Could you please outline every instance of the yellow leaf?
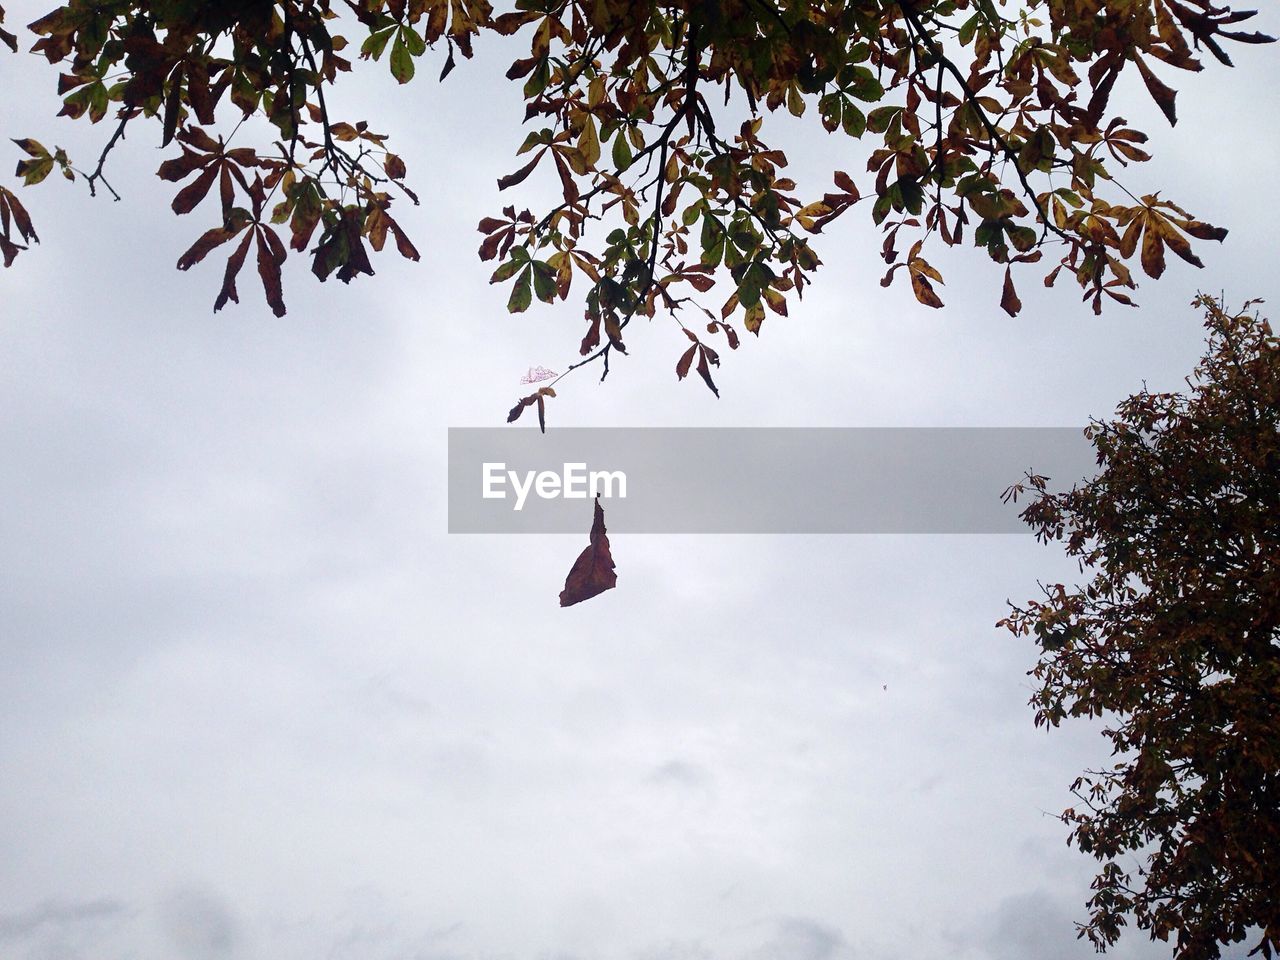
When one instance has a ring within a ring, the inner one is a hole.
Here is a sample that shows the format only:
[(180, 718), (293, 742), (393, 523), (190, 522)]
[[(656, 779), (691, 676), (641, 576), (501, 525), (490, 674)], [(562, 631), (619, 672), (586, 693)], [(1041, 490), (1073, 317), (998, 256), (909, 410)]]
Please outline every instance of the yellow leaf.
[(587, 165), (593, 167), (599, 159), (601, 154), (601, 149), (594, 118), (589, 115), (577, 143), (577, 147)]

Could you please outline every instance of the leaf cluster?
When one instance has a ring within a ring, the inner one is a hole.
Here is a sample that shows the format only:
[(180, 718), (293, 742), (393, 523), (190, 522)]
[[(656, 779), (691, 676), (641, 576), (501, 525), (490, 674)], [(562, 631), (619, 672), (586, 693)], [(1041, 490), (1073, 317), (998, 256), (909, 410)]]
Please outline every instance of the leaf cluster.
[[(277, 315), (284, 310), (280, 267), (290, 251), (309, 255), (313, 274), (347, 281), (374, 273), (370, 256), (391, 236), (403, 257), (420, 255), (390, 211), (393, 195), (419, 200), (406, 183), (407, 166), (369, 122), (331, 116), (325, 93), (359, 61), (381, 64), (404, 85), (434, 53), (443, 79), (489, 35), (520, 37), (520, 53), (505, 75), (521, 87), (529, 130), (516, 152), (521, 165), (497, 184), (507, 191), (538, 175), (558, 185), (559, 202), (536, 213), (509, 204), (502, 216), (481, 219), (481, 258), (496, 261), (493, 282), (510, 284), (507, 307), (514, 314), (582, 292), (586, 325), (577, 366), (625, 352), (624, 331), (633, 318), (697, 309), (732, 348), (739, 328), (758, 335), (768, 317), (785, 317), (821, 263), (813, 238), (859, 204), (883, 233), (884, 285), (905, 274), (918, 302), (940, 308), (944, 276), (929, 258), (938, 246), (974, 245), (998, 266), (1001, 306), (1012, 315), (1022, 309), (1014, 274), (1044, 260), (1046, 285), (1068, 275), (1097, 312), (1105, 302), (1131, 306), (1137, 268), (1153, 279), (1164, 271), (1166, 250), (1198, 266), (1192, 241), (1221, 240), (1227, 234), (1155, 193), (1135, 196), (1119, 181), (1125, 166), (1147, 161), (1146, 134), (1129, 126), (1110, 101), (1122, 76), (1133, 71), (1172, 124), (1178, 115), (1168, 71), (1201, 71), (1203, 52), (1229, 65), (1228, 45), (1272, 40), (1241, 25), (1255, 14), (1203, 0), (1024, 0), (1020, 10), (988, 0), (520, 0), (500, 14), (485, 0), (233, 0), (222, 4), (70, 0), (30, 24), (36, 52), (58, 67), (62, 114), (96, 123), (112, 116), (117, 129), (85, 181), (110, 188), (103, 164), (130, 123), (152, 120), (163, 145), (181, 151), (160, 167), (160, 177), (182, 185), (172, 208), (186, 215), (217, 188), (216, 220), (178, 262), (183, 269), (237, 236), (215, 307), (233, 299), (237, 258), (255, 243), (266, 298)], [(765, 119), (782, 112), (813, 116), (830, 134), (860, 143), (866, 178), (835, 170), (832, 188), (806, 197), (787, 172), (787, 153), (767, 137)], [(57, 163), (69, 177), (76, 170), (61, 152), (24, 159), (18, 175), (35, 184)], [(267, 121), (275, 140), (244, 142), (251, 116)]]

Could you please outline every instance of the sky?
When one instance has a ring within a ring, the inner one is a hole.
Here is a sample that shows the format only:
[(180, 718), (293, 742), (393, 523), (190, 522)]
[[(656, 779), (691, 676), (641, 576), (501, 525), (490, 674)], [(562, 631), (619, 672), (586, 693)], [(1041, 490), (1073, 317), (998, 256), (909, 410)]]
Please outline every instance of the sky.
[[(286, 265), (287, 317), (273, 318), (247, 270), (240, 304), (212, 314), (221, 262), (180, 273), (171, 266), (214, 214), (171, 215), (156, 129), (133, 132), (109, 159), (118, 204), (55, 178), (21, 193), (43, 240), (0, 278), (0, 849), (0, 957), (28, 960), (876, 960), (942, 955), (959, 960), (1070, 960), (1092, 954), (1075, 936), (1094, 863), (1065, 844), (1069, 782), (1108, 754), (1097, 727), (1081, 721), (1049, 733), (1033, 728), (1028, 676), (1035, 648), (994, 627), (1010, 600), (1034, 597), (1037, 581), (1072, 580), (1074, 565), (1030, 536), (614, 536), (618, 589), (566, 610), (555, 599), (584, 535), (448, 535), (446, 429), (500, 425), (528, 366), (562, 367), (581, 337), (580, 313), (562, 306), (511, 317), (476, 253), (476, 222), (508, 202), (494, 180), (515, 168), (521, 105), (497, 78), (517, 51), (492, 42), (439, 86), (426, 68), (405, 92), (379, 76), (344, 82), (330, 103), (391, 136), (424, 203), (394, 210), (424, 255), (420, 263), (375, 257), (376, 278), (317, 284), (301, 259)], [(1253, 47), (1180, 83), (1179, 126), (1171, 131), (1140, 90), (1120, 90), (1130, 122), (1150, 133), (1156, 160), (1128, 176), (1232, 231), (1224, 245), (1201, 243), (1202, 272), (1174, 259), (1161, 281), (1141, 281), (1141, 308), (1093, 315), (1068, 285), (1045, 291), (1031, 271), (1019, 278), (1024, 313), (1012, 320), (998, 308), (1000, 272), (973, 249), (938, 256), (945, 311), (918, 306), (904, 283), (880, 289), (879, 233), (857, 209), (819, 239), (825, 265), (801, 304), (722, 361), (719, 398), (671, 371), (683, 341), (674, 326), (639, 331), (604, 385), (588, 374), (565, 380), (549, 415), (558, 426), (1081, 426), (1139, 388), (1177, 389), (1203, 347), (1200, 320), (1187, 304), (1198, 290), (1273, 299), (1280, 115), (1262, 102), (1279, 81), (1275, 48)], [(61, 120), (47, 64), (0, 54), (4, 138), (30, 136), (89, 161), (110, 132)], [(778, 121), (800, 179), (820, 192), (831, 168), (862, 169), (863, 151), (808, 124)], [(1132, 930), (1112, 953), (1123, 960), (1169, 956)], [(21, 1), (8, 8), (11, 29), (46, 9)], [(534, 207), (551, 185), (531, 183), (517, 201)]]

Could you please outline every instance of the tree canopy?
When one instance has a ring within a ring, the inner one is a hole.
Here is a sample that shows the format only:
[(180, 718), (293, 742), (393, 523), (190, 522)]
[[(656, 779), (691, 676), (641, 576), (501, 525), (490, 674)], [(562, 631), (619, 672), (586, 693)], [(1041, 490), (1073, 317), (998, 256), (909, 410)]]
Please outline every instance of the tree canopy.
[[(976, 244), (994, 263), (1000, 305), (1012, 315), (1021, 309), (1012, 268), (1041, 262), (1047, 284), (1069, 275), (1098, 312), (1105, 303), (1132, 304), (1133, 270), (1160, 277), (1168, 251), (1199, 266), (1191, 240), (1222, 239), (1226, 233), (1157, 193), (1134, 195), (1120, 181), (1124, 166), (1148, 159), (1145, 134), (1129, 126), (1111, 95), (1125, 73), (1136, 73), (1171, 124), (1177, 120), (1170, 70), (1199, 71), (1206, 56), (1230, 66), (1229, 45), (1271, 40), (1241, 26), (1255, 14), (1200, 0), (923, 0), (903, 4), (886, 0), (521, 0), (497, 14), (487, 0), (241, 0), (223, 3), (71, 0), (30, 24), (34, 50), (57, 68), (63, 115), (114, 124), (95, 165), (82, 165), (33, 137), (15, 140), (24, 153), (16, 171), (29, 186), (56, 172), (112, 194), (107, 159), (130, 124), (148, 123), (172, 153), (157, 174), (178, 187), (171, 208), (203, 218), (204, 229), (176, 262), (185, 271), (220, 249), (230, 250), (214, 309), (240, 298), (236, 280), (252, 249), (267, 302), (278, 316), (285, 312), (282, 266), (292, 252), (306, 255), (317, 278), (349, 281), (374, 272), (370, 255), (388, 244), (415, 261), (421, 253), (390, 209), (404, 199), (418, 204), (407, 165), (372, 119), (333, 116), (325, 92), (359, 61), (373, 61), (407, 84), (432, 55), (442, 80), (493, 34), (522, 36), (529, 48), (505, 73), (522, 88), (528, 132), (516, 150), (519, 166), (497, 184), (507, 191), (537, 173), (560, 184), (561, 200), (534, 212), (514, 202), (480, 222), (480, 257), (497, 263), (492, 282), (508, 283), (511, 312), (568, 298), (575, 281), (587, 291), (580, 364), (625, 351), (623, 331), (633, 317), (670, 313), (688, 338), (675, 366), (681, 380), (694, 368), (713, 392), (718, 343), (736, 349), (740, 327), (757, 335), (769, 313), (784, 314), (821, 264), (812, 236), (860, 203), (883, 232), (884, 285), (903, 274), (919, 302), (939, 308), (942, 275), (927, 258), (937, 245)], [(766, 138), (765, 119), (776, 110), (814, 118), (826, 131), (864, 143), (865, 171), (834, 171), (832, 186), (806, 196), (787, 174), (786, 152)], [(0, 186), (0, 247), (6, 266), (38, 235), (16, 193)], [(512, 410), (514, 416), (556, 394), (549, 384)], [(6, 31), (0, 39), (17, 51), (18, 37)]]
[(1061, 814), (1076, 847), (1101, 861), (1084, 933), (1101, 949), (1115, 942), (1128, 917), (1161, 941), (1174, 937), (1179, 960), (1219, 958), (1220, 946), (1259, 936), (1253, 952), (1269, 957), (1280, 949), (1280, 561), (1280, 339), (1249, 308), (1235, 314), (1202, 296), (1210, 347), (1183, 394), (1141, 392), (1122, 402), (1113, 421), (1094, 421), (1089, 430), (1100, 468), (1097, 477), (1064, 493), (1050, 493), (1044, 477), (1032, 476), (1008, 492), (1012, 498), (1031, 487), (1037, 494), (1022, 515), (1040, 539), (1060, 541), (1091, 577), (1081, 586), (1047, 585), (1042, 599), (1015, 608), (1001, 623), (1018, 636), (1034, 635), (1043, 651), (1034, 670), (1036, 725), (1056, 726), (1067, 717), (1105, 717), (1116, 763), (1081, 776), (1071, 787), (1079, 804)]

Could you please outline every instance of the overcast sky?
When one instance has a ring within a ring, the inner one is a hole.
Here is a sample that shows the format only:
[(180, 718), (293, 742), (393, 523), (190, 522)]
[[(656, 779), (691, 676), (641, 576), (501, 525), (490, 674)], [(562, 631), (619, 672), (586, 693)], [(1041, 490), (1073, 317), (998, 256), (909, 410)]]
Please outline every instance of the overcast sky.
[[(44, 241), (0, 277), (0, 956), (28, 960), (883, 960), (941, 955), (966, 960), (1065, 960), (1092, 955), (1074, 936), (1094, 864), (1064, 845), (1068, 782), (1107, 751), (1088, 724), (1036, 732), (1027, 702), (1034, 647), (992, 627), (1006, 607), (1075, 568), (1028, 536), (615, 536), (619, 588), (567, 611), (555, 599), (584, 536), (449, 536), (446, 532), (446, 428), (500, 424), (531, 364), (561, 369), (582, 334), (578, 310), (540, 307), (514, 318), (475, 253), (477, 220), (504, 205), (493, 180), (517, 166), (519, 97), (495, 83), (515, 49), (488, 40), (440, 87), (427, 68), (402, 97), (380, 78), (345, 83), (334, 107), (390, 135), (425, 202), (395, 210), (423, 253), (421, 264), (376, 257), (377, 278), (317, 284), (300, 257), (286, 267), (287, 318), (272, 318), (249, 266), (240, 282), (242, 305), (212, 314), (222, 260), (180, 274), (171, 265), (216, 214), (171, 215), (172, 187), (156, 180), (158, 129), (139, 128), (110, 159), (119, 204), (54, 178), (21, 194)], [(1066, 281), (1046, 292), (1032, 270), (1019, 276), (1024, 315), (1012, 321), (998, 307), (1000, 272), (973, 249), (935, 258), (946, 277), (943, 312), (917, 306), (904, 282), (882, 291), (878, 233), (859, 209), (819, 241), (825, 266), (804, 302), (723, 361), (720, 398), (672, 373), (683, 339), (671, 324), (638, 331), (604, 386), (588, 374), (564, 380), (551, 425), (1070, 426), (1104, 414), (1141, 385), (1176, 389), (1202, 350), (1200, 319), (1186, 306), (1198, 289), (1276, 299), (1276, 49), (1233, 49), (1240, 68), (1179, 77), (1179, 126), (1173, 132), (1131, 87), (1124, 115), (1151, 134), (1157, 160), (1129, 176), (1232, 232), (1224, 245), (1200, 243), (1203, 272), (1174, 259), (1161, 282), (1142, 281), (1141, 308), (1094, 317)], [(32, 136), (90, 165), (109, 129), (56, 120), (53, 71), (34, 57), (1, 55), (4, 138)], [(795, 165), (817, 193), (831, 168), (864, 169), (863, 148), (784, 121)], [(1113, 953), (1127, 960), (1168, 956), (1132, 934)], [(9, 27), (35, 19), (49, 4), (10, 3)], [(5, 184), (19, 151), (0, 146)]]

